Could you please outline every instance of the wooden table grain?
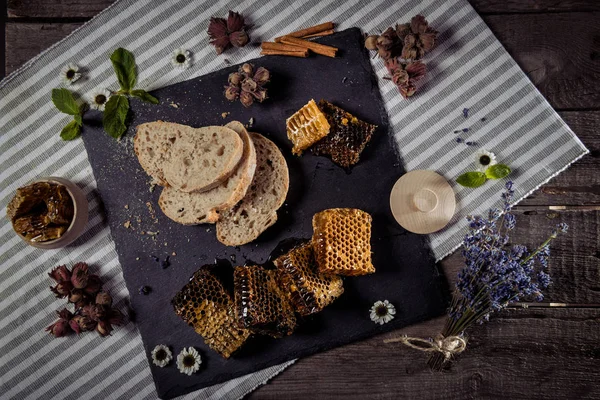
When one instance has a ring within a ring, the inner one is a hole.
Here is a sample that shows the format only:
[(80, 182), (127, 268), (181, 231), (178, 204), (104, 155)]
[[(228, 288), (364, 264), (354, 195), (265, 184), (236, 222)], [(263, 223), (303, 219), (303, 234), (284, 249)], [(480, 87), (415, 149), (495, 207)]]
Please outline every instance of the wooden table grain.
[[(490, 323), (472, 329), (468, 349), (444, 373), (431, 373), (425, 365), (425, 355), (397, 344), (383, 344), (383, 339), (402, 334), (426, 337), (434, 335), (442, 329), (442, 318), (325, 352), (301, 360), (247, 397), (254, 399), (307, 398), (452, 399), (478, 398), (535, 399), (600, 399), (600, 101), (600, 0), (470, 0), (473, 5), (510, 53), (550, 103), (592, 152), (525, 200), (516, 207), (518, 222), (514, 240), (533, 246), (543, 240), (549, 229), (559, 221), (569, 223), (570, 233), (555, 242), (549, 268), (553, 279), (544, 304), (516, 305), (492, 318)], [(5, 38), (5, 73), (10, 73), (26, 61), (65, 36), (110, 4), (112, 0), (7, 0)], [(440, 263), (440, 268), (452, 283), (461, 267), (461, 255), (456, 253)]]

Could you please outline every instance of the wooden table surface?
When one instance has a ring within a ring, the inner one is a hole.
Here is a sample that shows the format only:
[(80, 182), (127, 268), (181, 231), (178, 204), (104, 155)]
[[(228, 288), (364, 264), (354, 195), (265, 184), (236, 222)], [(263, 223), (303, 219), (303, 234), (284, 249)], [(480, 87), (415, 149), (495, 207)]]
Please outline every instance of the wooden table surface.
[[(253, 399), (316, 398), (464, 399), (468, 398), (543, 399), (600, 399), (600, 393), (600, 100), (600, 0), (471, 0), (472, 4), (537, 87), (590, 150), (591, 154), (585, 157), (521, 203), (516, 209), (518, 223), (514, 241), (532, 245), (544, 240), (549, 230), (559, 221), (569, 223), (570, 233), (555, 242), (549, 268), (554, 282), (547, 292), (546, 303), (531, 305), (527, 308), (516, 306), (493, 317), (490, 323), (472, 329), (468, 348), (445, 373), (433, 373), (428, 370), (423, 353), (397, 345), (382, 344), (383, 339), (401, 334), (426, 337), (434, 335), (442, 329), (442, 318), (302, 359), (248, 397)], [(8, 0), (5, 30), (5, 66), (8, 73), (68, 34), (110, 4), (112, 0)], [(461, 257), (457, 252), (439, 265), (452, 283), (461, 267)]]

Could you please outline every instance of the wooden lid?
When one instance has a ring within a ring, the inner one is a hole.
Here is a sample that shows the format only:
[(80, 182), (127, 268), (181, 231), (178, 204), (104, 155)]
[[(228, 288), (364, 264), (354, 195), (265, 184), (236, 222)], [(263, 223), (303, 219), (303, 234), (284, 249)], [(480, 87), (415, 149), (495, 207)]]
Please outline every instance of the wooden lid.
[(426, 170), (416, 170), (407, 173), (398, 179), (391, 191), (390, 200), (390, 206), (395, 219), (402, 227), (411, 232), (419, 234), (426, 234), (435, 232), (445, 227), (454, 215), (456, 205), (455, 196), (452, 188), (442, 176), (432, 171)]

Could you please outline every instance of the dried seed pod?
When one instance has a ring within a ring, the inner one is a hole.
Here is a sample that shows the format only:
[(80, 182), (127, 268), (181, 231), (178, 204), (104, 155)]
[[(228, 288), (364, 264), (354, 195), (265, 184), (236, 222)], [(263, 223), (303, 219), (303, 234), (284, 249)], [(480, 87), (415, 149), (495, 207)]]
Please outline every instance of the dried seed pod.
[(230, 101), (234, 101), (239, 98), (240, 94), (240, 90), (239, 88), (232, 85), (226, 87), (225, 94), (226, 99)]
[(229, 36), (229, 39), (231, 43), (234, 47), (243, 47), (248, 43), (250, 39), (246, 31), (245, 30), (242, 30), (231, 33)]
[(377, 43), (379, 36), (377, 35), (369, 35), (365, 40), (365, 48), (367, 48), (369, 50), (377, 50)]
[(229, 74), (228, 81), (231, 84), (235, 86), (239, 86), (241, 83), (242, 79), (242, 75), (238, 72), (234, 72)]
[(253, 103), (254, 100), (252, 95), (249, 92), (243, 91), (240, 94), (240, 101), (244, 107), (250, 107)]

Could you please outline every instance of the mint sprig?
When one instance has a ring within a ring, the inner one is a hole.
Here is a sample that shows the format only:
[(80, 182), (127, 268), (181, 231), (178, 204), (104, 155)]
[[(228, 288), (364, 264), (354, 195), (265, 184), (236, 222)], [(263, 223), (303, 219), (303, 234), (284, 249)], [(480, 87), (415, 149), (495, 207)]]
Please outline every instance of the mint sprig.
[(126, 132), (127, 128), (126, 122), (130, 104), (127, 96), (136, 97), (143, 101), (153, 104), (158, 104), (159, 100), (144, 90), (140, 89), (134, 89), (137, 81), (137, 68), (133, 54), (124, 48), (119, 48), (114, 51), (110, 57), (113, 67), (120, 85), (120, 90), (113, 95), (106, 104), (103, 119), (103, 126), (105, 131), (111, 136), (118, 139)]
[(62, 88), (52, 90), (52, 101), (56, 108), (63, 113), (73, 116), (73, 120), (68, 123), (61, 131), (60, 136), (63, 140), (68, 141), (72, 140), (80, 136), (83, 123), (82, 117), (86, 108), (85, 104), (78, 105), (72, 93), (68, 89)]
[(485, 173), (476, 171), (467, 172), (459, 176), (456, 181), (459, 184), (466, 187), (473, 188), (479, 187), (486, 183), (490, 179), (494, 180), (501, 179), (507, 176), (512, 172), (510, 168), (506, 165), (502, 164), (497, 164), (487, 168)]

